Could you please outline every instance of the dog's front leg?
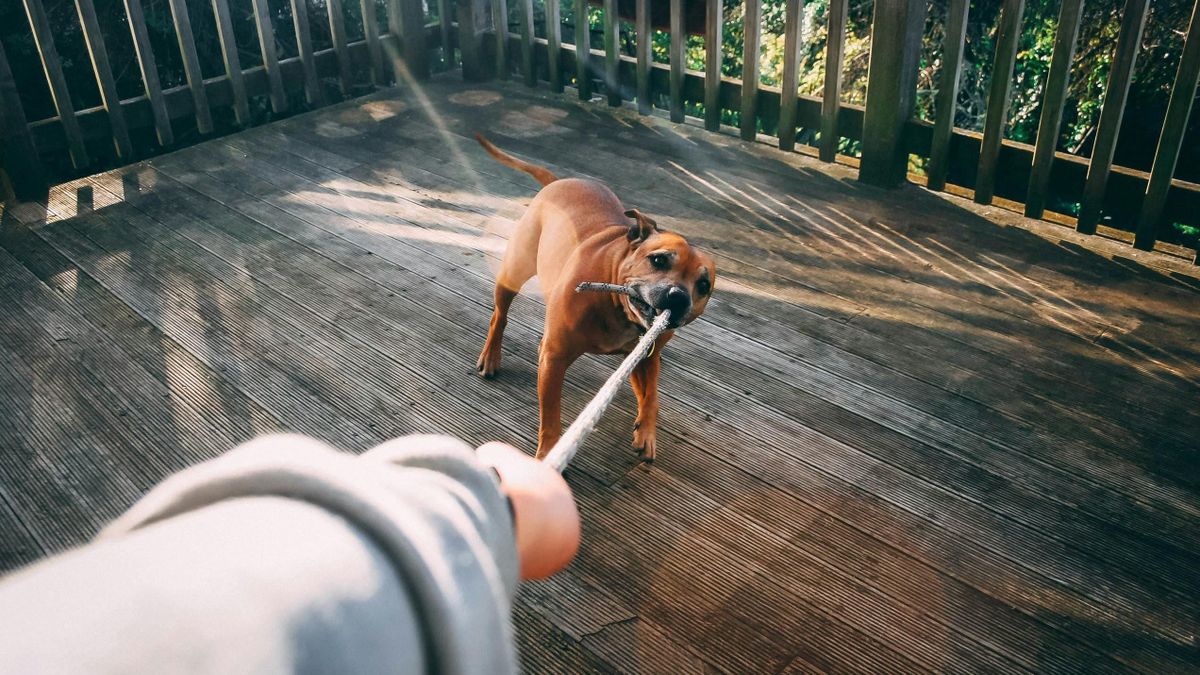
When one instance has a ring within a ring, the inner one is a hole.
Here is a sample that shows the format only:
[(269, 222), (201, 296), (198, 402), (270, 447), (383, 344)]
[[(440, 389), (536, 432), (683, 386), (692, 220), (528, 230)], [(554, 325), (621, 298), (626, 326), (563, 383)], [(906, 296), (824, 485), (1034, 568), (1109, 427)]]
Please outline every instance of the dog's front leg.
[(562, 434), (561, 421), (561, 397), (566, 371), (578, 355), (564, 353), (551, 346), (544, 339), (539, 357), (538, 386), (539, 408), (539, 423), (538, 446), (536, 455), (537, 459), (542, 459), (551, 450)]
[(631, 382), (638, 404), (638, 410), (633, 437), (633, 447), (638, 450), (640, 458), (647, 462), (654, 462), (656, 454), (656, 427), (659, 402), (658, 397), (658, 379), (661, 365), (660, 354), (661, 344), (656, 346), (654, 353), (639, 363), (631, 373)]

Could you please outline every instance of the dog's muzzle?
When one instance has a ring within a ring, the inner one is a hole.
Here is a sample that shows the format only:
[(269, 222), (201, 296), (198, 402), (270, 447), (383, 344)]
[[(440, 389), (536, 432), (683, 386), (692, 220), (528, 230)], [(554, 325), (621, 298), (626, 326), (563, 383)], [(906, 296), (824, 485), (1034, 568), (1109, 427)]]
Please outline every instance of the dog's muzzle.
[(689, 292), (683, 287), (676, 285), (672, 285), (659, 294), (654, 305), (658, 310), (669, 310), (671, 314), (670, 327), (678, 327), (684, 323), (692, 308), (692, 300)]

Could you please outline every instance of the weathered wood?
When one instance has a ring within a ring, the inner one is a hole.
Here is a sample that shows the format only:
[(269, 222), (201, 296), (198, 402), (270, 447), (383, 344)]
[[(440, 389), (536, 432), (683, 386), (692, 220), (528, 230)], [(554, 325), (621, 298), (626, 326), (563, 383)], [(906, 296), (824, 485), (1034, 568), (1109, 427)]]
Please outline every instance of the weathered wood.
[(907, 172), (908, 151), (904, 142), (904, 130), (915, 104), (916, 73), (924, 16), (924, 3), (919, 0), (900, 0), (876, 5), (871, 29), (871, 45), (866, 107), (863, 123), (862, 154), (859, 181), (890, 188), (903, 182)]
[(353, 84), (352, 63), (348, 47), (343, 4), (343, 0), (327, 0), (327, 10), (333, 47), (337, 55), (339, 84), (340, 92), (343, 98), (350, 96)]
[[(585, 159), (580, 157), (581, 166), (586, 166), (588, 163), (597, 164), (595, 163), (608, 164), (615, 162), (619, 163), (617, 156), (609, 156), (602, 158), (597, 158)], [(634, 185), (640, 185), (645, 184), (645, 178), (644, 171), (640, 171), (634, 182)], [(710, 215), (705, 216), (698, 216), (696, 217), (704, 219), (713, 217)], [(662, 181), (655, 181), (651, 184), (661, 182)], [(504, 169), (497, 169), (503, 173)], [(624, 189), (631, 189), (627, 185)]]
[(463, 78), (468, 81), (479, 81), (490, 77), (492, 69), (486, 67), (482, 44), (482, 32), (491, 25), (490, 6), (488, 0), (463, 0), (456, 2), (458, 25), (457, 40), (462, 60)]
[(576, 67), (575, 72), (577, 89), (580, 100), (591, 100), (592, 90), (590, 66), (591, 62), (590, 31), (587, 0), (575, 0), (575, 58)]
[(113, 75), (98, 18), (92, 0), (75, 0), (84, 38), (99, 90), (102, 104), (108, 116), (114, 144), (118, 157), (128, 160), (132, 156), (133, 152), (128, 129)]
[[(383, 86), (386, 82), (384, 75), (382, 47), (380, 41), (378, 19), (375, 0), (360, 0), (360, 6), (364, 31), (364, 38), (367, 43), (369, 59), (369, 70), (372, 84), (376, 86)], [(423, 28), (423, 17), (420, 27)]]
[(1137, 55), (1141, 45), (1141, 37), (1149, 7), (1149, 0), (1127, 0), (1123, 10), (1121, 24), (1096, 132), (1076, 228), (1080, 233), (1093, 234), (1100, 222), (1105, 194)]
[(788, 0), (785, 9), (784, 46), (784, 71), (781, 86), (781, 96), (780, 113), (777, 134), (780, 150), (791, 151), (795, 148), (797, 97), (799, 60), (799, 45), (801, 25), (802, 0)]
[(929, 160), (926, 171), (928, 188), (932, 190), (944, 190), (949, 166), (949, 146), (953, 133), (957, 107), (958, 90), (963, 60), (964, 45), (969, 7), (969, 0), (950, 0), (947, 23), (944, 32), (941, 65), (936, 103), (936, 118), (932, 136)]
[(669, 54), (670, 66), (669, 111), (670, 119), (675, 122), (682, 122), (684, 118), (683, 83), (685, 66), (687, 35), (684, 29), (684, 15), (683, 0), (671, 0), (669, 4), (670, 14), (670, 43)]
[(534, 67), (533, 44), (534, 34), (534, 9), (533, 0), (520, 0), (521, 14), (520, 34), (521, 38), (521, 67), (525, 84), (530, 87), (534, 87), (537, 82), (537, 74)]
[[(15, 449), (0, 464), (0, 521), (9, 503), (37, 540), (62, 548), (85, 540), (105, 517), (136, 497), (128, 473), (217, 450), (225, 434), (254, 432), (253, 414), (356, 450), (414, 429), (524, 445), (536, 426), (536, 352), (543, 312), (535, 293), (514, 307), (506, 334), (506, 376), (485, 383), (468, 372), (489, 317), (495, 264), (534, 187), (527, 177), (491, 161), (468, 137), (486, 121), (500, 146), (565, 176), (590, 174), (717, 256), (722, 282), (705, 318), (680, 330), (665, 353), (657, 465), (638, 472), (627, 446), (633, 401), (627, 396), (601, 425), (571, 480), (581, 507), (586, 544), (568, 575), (519, 600), (514, 621), (530, 670), (908, 671), (1188, 671), (1199, 580), (1200, 538), (1184, 443), (1159, 444), (1153, 427), (1185, 427), (1196, 418), (1179, 404), (1195, 386), (1162, 380), (1165, 365), (1136, 370), (1128, 356), (1061, 330), (1105, 304), (1103, 323), (1159, 337), (1162, 350), (1193, 359), (1185, 337), (1197, 314), (1190, 289), (1103, 258), (1103, 242), (1069, 233), (1046, 239), (911, 190), (901, 199), (845, 184), (846, 169), (813, 167), (779, 151), (651, 117), (643, 124), (512, 85), (487, 87), (502, 98), (486, 106), (457, 102), (463, 85), (440, 81), (421, 88), (436, 120), (404, 89), (189, 148), (136, 168), (140, 183), (111, 172), (80, 184), (96, 190), (96, 211), (35, 228), (31, 246), (14, 245), (6, 226), (0, 236), (19, 262), (0, 257), (0, 300), (19, 320), (0, 323), (0, 411), (0, 446)], [(574, 365), (563, 392), (569, 409), (583, 403), (613, 364), (591, 356)], [(63, 186), (50, 207), (54, 217), (73, 215), (77, 189)], [(815, 101), (799, 100), (803, 120), (820, 120)], [(333, 117), (354, 136), (323, 135)], [(0, 534), (0, 569), (16, 562)], [(553, 107), (563, 115), (522, 116), (532, 106)], [(1055, 288), (1079, 288), (1069, 304), (1051, 294)], [(38, 278), (4, 276), (24, 265)], [(262, 72), (247, 84), (266, 90)], [(206, 414), (225, 426), (208, 432)]]
[(757, 135), (757, 118), (758, 90), (760, 82), (759, 72), (761, 29), (761, 0), (744, 0), (743, 49), (743, 67), (740, 112), (740, 135), (743, 140), (754, 140)]
[[(193, 110), (198, 130), (202, 135), (213, 132), (213, 125), (204, 83), (203, 75), (200, 66), (190, 22), (190, 18), (185, 0), (169, 0), (169, 5), (182, 58), (186, 79), (192, 96)], [(256, 4), (265, 0), (255, 0)]]
[(1027, 217), (1040, 218), (1044, 213), (1048, 186), (1061, 128), (1061, 121), (1066, 101), (1071, 67), (1081, 21), (1083, 0), (1064, 0), (1060, 9), (1052, 59), (1044, 90), (1036, 144), (1024, 211)]
[(15, 196), (21, 199), (33, 201), (43, 198), (47, 187), (45, 171), (37, 150), (29, 133), (26, 117), (7, 57), (2, 44), (0, 44), (0, 135), (3, 169), (12, 185)]
[(455, 45), (451, 35), (453, 26), (452, 19), (451, 0), (437, 0), (439, 19), (438, 29), (443, 62), (448, 67), (453, 67), (456, 62), (454, 51)]
[(705, 128), (711, 131), (719, 130), (722, 110), (720, 98), (723, 28), (723, 0), (706, 0), (704, 97), (705, 119)]
[(649, 114), (653, 106), (650, 77), (652, 57), (652, 31), (650, 19), (649, 0), (635, 0), (635, 17), (637, 38), (636, 47), (636, 56), (637, 60), (636, 71), (637, 101), (638, 109), (641, 114)]
[(1159, 138), (1150, 176), (1138, 221), (1135, 243), (1136, 247), (1143, 250), (1152, 250), (1157, 237), (1157, 232), (1173, 174), (1181, 151), (1200, 76), (1200, 0), (1194, 6), (1162, 129)]
[(848, 12), (848, 0), (830, 0), (827, 17), (827, 38), (825, 58), (826, 65), (822, 104), (819, 156), (822, 161), (831, 162), (835, 159), (840, 142), (841, 135), (838, 124), (841, 107), (841, 98), (846, 17)]
[(495, 40), (495, 59), (496, 77), (501, 80), (507, 80), (510, 76), (510, 68), (508, 48), (509, 47), (508, 12), (507, 0), (491, 0), (492, 18)]
[(143, 83), (143, 87), (152, 110), (158, 142), (162, 147), (174, 143), (173, 133), (157, 70), (157, 66), (151, 45), (142, 7), (141, 0), (123, 0)]
[(974, 194), (975, 203), (990, 204), (994, 196), (995, 181), (998, 164), (999, 150), (1005, 132), (1012, 82), (1012, 77), (1019, 45), (1024, 4), (1024, 0), (1005, 0), (1001, 13), (997, 36), (983, 136)]
[(622, 101), (621, 86), (619, 73), (620, 55), (619, 51), (620, 43), (620, 21), (617, 11), (617, 0), (604, 0), (604, 15), (603, 19), (604, 31), (605, 61), (605, 88), (607, 101), (610, 106), (617, 107), (621, 105)]
[[(225, 71), (233, 93), (235, 117), (239, 125), (246, 126), (250, 124), (250, 115), (244, 79), (228, 4), (228, 0), (212, 0), (212, 3)], [(293, 0), (293, 14), (297, 13), (297, 1), (302, 2), (304, 0)], [(309, 50), (311, 58), (311, 45)]]
[(561, 34), (562, 30), (560, 4), (559, 0), (547, 0), (545, 4), (545, 30), (547, 37), (547, 77), (551, 92), (562, 93), (563, 87)]
[(503, 169), (502, 170), (503, 172)]
[[(291, 9), (296, 39), (298, 55), (303, 66), (306, 101), (311, 105), (316, 106), (325, 105), (325, 94), (317, 74), (316, 61), (313, 50), (309, 14), (309, 5), (308, 0), (290, 0)], [(224, 2), (225, 0), (213, 0)]]
[(503, 171), (503, 169), (500, 170)]
[(389, 15), (389, 29), (393, 34), (402, 36), (403, 51), (401, 60), (393, 65), (394, 70), (402, 69), (407, 70), (410, 76), (420, 81), (428, 80), (431, 72), (429, 61), (424, 9), (422, 0), (391, 0)]
[(272, 109), (275, 113), (285, 112), (288, 108), (288, 100), (285, 92), (276, 49), (276, 42), (274, 28), (271, 19), (271, 11), (267, 0), (252, 0), (253, 11), (262, 60), (270, 85), (270, 98)]
[[(1052, 370), (1060, 368), (1052, 362), (1056, 362), (1061, 355), (1068, 353), (1065, 349), (1052, 349), (1040, 357), (1031, 352), (1028, 345), (1022, 344), (1015, 357), (1014, 364), (1018, 364), (1025, 360), (1036, 358), (1043, 368)], [(769, 162), (764, 163), (765, 158), (751, 160), (742, 179), (766, 188), (765, 180), (773, 165)], [(589, 141), (589, 145), (605, 142), (605, 133), (617, 134), (621, 130), (616, 127), (606, 130), (597, 128), (594, 119), (592, 124), (580, 125), (571, 125), (575, 133), (583, 134)], [(778, 184), (774, 189), (780, 194), (793, 194), (799, 199), (819, 202), (825, 199), (822, 195), (827, 186), (819, 190), (796, 192), (798, 186), (794, 183)], [(654, 153), (658, 157), (674, 157), (676, 161), (688, 160), (689, 155), (678, 155), (671, 143), (649, 145), (646, 150)], [(953, 299), (939, 294), (922, 301), (926, 308), (942, 308), (962, 302), (964, 298)], [(803, 284), (805, 279), (811, 276), (813, 260), (805, 260), (797, 269), (796, 275), (787, 278), (787, 284)], [(936, 318), (928, 319), (926, 330), (933, 329), (955, 319), (949, 314), (939, 311)], [(953, 334), (961, 332), (976, 335), (971, 341), (973, 345), (983, 344), (977, 334), (978, 324), (965, 324), (954, 329)], [(988, 295), (971, 293), (970, 303), (982, 303), (994, 308), (1001, 307), (987, 299)], [(929, 214), (923, 209), (915, 209), (905, 217), (922, 223), (929, 218)], [(905, 290), (895, 289), (888, 291), (884, 298), (896, 293), (910, 296), (920, 287), (907, 284)], [(1056, 337), (1052, 333), (1039, 335), (1038, 343), (1056, 344)], [(710, 169), (725, 174), (733, 168), (724, 160)], [(651, 184), (673, 185), (671, 177), (667, 175), (662, 175)], [(1000, 310), (1006, 314), (1020, 311), (1019, 306), (1007, 304)], [(1006, 321), (990, 324), (995, 331), (1006, 332)], [(859, 222), (867, 222), (872, 216), (870, 211), (858, 214)], [(606, 163), (619, 162), (614, 156), (604, 159), (591, 159), (592, 162)], [(632, 185), (639, 186), (645, 184), (645, 171), (640, 171), (637, 181)], [(712, 215), (697, 214), (688, 217), (689, 221), (712, 218)], [(1086, 362), (1080, 362), (1074, 365), (1062, 367), (1068, 368), (1067, 372), (1079, 367), (1088, 367)], [(1137, 386), (1135, 378), (1124, 380), (1123, 387)], [(764, 250), (749, 255), (767, 256), (773, 255)], [(1105, 410), (1105, 414), (1119, 414), (1119, 408)], [(833, 283), (835, 287), (846, 284), (844, 279)], [(1042, 280), (1038, 283), (1048, 283), (1052, 286), (1059, 282)], [(918, 311), (915, 307), (907, 307), (905, 312)], [(999, 354), (1002, 352), (987, 348), (992, 354)], [(1062, 383), (1058, 385), (1047, 385), (1053, 388), (1062, 388)], [(864, 289), (856, 289), (855, 293), (867, 292)], [(580, 171), (587, 171), (581, 166), (574, 169)], [(1071, 386), (1087, 386), (1077, 382)], [(859, 320), (867, 321), (866, 316), (860, 316)], [(1103, 298), (1096, 296), (1095, 301), (1100, 302)], [(818, 301), (819, 305), (825, 306), (825, 301)], [(844, 211), (845, 205), (836, 207)], [(890, 208), (896, 209), (898, 205), (893, 204)], [(697, 137), (694, 142), (704, 141)], [(1073, 379), (1068, 376), (1066, 383)], [(936, 284), (941, 288), (945, 288), (942, 284)], [(646, 139), (642, 139), (642, 144), (646, 143)], [(1044, 359), (1048, 354), (1049, 360)], [(844, 320), (849, 317), (840, 317)], [(1019, 256), (1023, 254), (1010, 254)], [(931, 353), (936, 354), (937, 349)], [(668, 188), (667, 193), (672, 193)]]
[(22, 0), (33, 33), (33, 37), (58, 117), (66, 138), (72, 163), (75, 168), (80, 169), (91, 163), (84, 143), (82, 133), (75, 115), (75, 110), (62, 68), (61, 59), (55, 46), (53, 32), (41, 0)]

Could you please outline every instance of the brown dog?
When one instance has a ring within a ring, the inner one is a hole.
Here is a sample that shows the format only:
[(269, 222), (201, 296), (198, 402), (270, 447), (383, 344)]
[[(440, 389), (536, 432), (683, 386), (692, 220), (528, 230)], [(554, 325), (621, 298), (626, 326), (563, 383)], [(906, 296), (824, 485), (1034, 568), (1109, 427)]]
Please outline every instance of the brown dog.
[[(690, 323), (703, 312), (715, 282), (716, 270), (711, 256), (690, 246), (681, 235), (658, 230), (654, 221), (635, 210), (626, 210), (612, 191), (598, 181), (558, 178), (545, 168), (534, 166), (504, 153), (478, 134), (476, 138), (497, 161), (531, 175), (543, 185), (511, 235), (495, 286), (495, 306), (487, 338), (477, 365), (480, 376), (492, 378), (500, 366), (502, 337), (510, 305), (523, 285), (536, 274), (543, 287), (546, 305), (545, 327), (539, 355), (538, 389), (540, 410), (537, 458), (543, 458), (561, 436), (561, 392), (567, 368), (583, 353), (627, 354), (653, 321), (657, 310), (672, 310), (671, 329)], [(633, 444), (645, 461), (655, 460), (658, 401), (657, 383), (662, 349), (674, 333), (669, 329), (657, 339), (653, 352), (636, 367), (630, 379), (639, 405)], [(641, 298), (601, 293), (576, 293), (575, 288), (580, 282), (605, 282), (631, 286)]]

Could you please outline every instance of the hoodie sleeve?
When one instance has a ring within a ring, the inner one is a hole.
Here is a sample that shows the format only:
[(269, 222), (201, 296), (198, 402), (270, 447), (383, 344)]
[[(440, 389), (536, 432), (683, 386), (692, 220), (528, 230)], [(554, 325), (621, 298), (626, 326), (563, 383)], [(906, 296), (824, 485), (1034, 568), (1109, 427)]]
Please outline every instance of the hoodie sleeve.
[(405, 436), (355, 458), (301, 436), (271, 436), (253, 440), (214, 460), (190, 468), (165, 480), (101, 533), (96, 542), (12, 575), (0, 585), (0, 672), (404, 672), (491, 673), (517, 672), (510, 617), (519, 572), (510, 508), (492, 472), (477, 462), (473, 450), (456, 439), (437, 436)]

